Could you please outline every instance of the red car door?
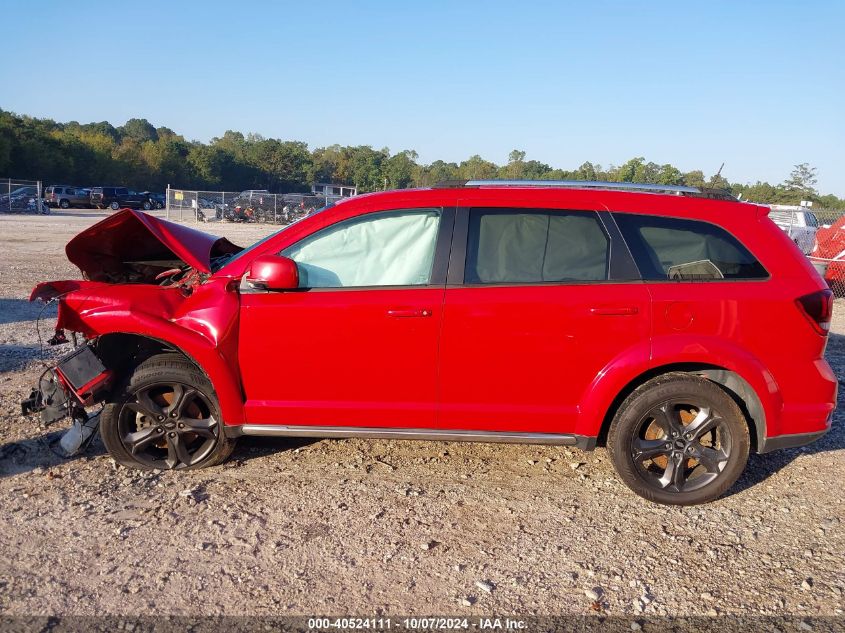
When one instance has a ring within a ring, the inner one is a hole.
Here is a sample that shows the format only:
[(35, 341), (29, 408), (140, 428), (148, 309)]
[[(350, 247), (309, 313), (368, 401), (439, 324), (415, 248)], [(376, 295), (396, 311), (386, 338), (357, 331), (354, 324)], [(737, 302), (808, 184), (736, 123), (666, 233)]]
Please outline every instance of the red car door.
[(245, 415), (250, 424), (430, 428), (435, 426), (438, 340), (449, 246), (454, 209), (425, 208), (373, 213), (344, 220), (306, 237), (281, 252), (297, 262), (301, 289), (287, 292), (242, 293), (239, 338), (239, 358), (246, 398)]
[(607, 368), (622, 358), (645, 365), (649, 354), (650, 300), (647, 288), (639, 282), (618, 283), (611, 281), (611, 238), (597, 212), (512, 208), (459, 209), (454, 238), (467, 234), (464, 267), (452, 260), (446, 293), (441, 348), (441, 427), (499, 432), (582, 433), (598, 431), (578, 428), (583, 399)]

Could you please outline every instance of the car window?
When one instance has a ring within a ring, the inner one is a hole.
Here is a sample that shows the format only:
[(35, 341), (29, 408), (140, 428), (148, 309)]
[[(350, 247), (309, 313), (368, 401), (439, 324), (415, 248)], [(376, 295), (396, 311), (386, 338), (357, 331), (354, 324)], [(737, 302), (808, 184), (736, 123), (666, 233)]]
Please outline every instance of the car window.
[(817, 217), (811, 212), (806, 212), (805, 214), (807, 226), (812, 227), (818, 227), (819, 223)]
[(427, 208), (375, 213), (343, 221), (318, 231), (279, 253), (292, 259), (298, 264), (301, 288), (327, 288), (377, 286), (408, 286), (429, 284), (434, 257), (436, 239), (441, 215), (441, 209)]
[(644, 279), (653, 280), (669, 279), (680, 280), (757, 279), (768, 277), (768, 273), (756, 258), (734, 237), (722, 228), (707, 222), (665, 217), (630, 214), (613, 214)]
[(470, 211), (469, 229), (464, 283), (532, 283), (607, 280), (609, 243), (595, 212), (504, 209), (476, 209)]

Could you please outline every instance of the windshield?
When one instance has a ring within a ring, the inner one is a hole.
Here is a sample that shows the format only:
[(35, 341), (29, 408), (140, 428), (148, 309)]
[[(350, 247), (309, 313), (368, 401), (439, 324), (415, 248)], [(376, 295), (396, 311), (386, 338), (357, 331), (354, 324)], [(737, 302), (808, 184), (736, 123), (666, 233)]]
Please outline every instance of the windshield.
[(334, 206), (334, 202), (312, 212), (308, 215), (293, 221), (279, 230), (268, 235), (241, 251), (231, 256), (226, 256), (218, 258), (212, 263), (212, 274), (221, 269), (224, 265), (227, 265), (239, 259), (262, 245), (271, 239), (292, 227), (306, 217), (311, 217)]

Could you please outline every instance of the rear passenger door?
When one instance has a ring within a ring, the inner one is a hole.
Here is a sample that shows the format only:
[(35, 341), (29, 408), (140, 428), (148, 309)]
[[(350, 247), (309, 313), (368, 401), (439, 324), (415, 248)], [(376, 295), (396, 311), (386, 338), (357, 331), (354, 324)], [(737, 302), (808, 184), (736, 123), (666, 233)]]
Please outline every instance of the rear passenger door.
[(439, 425), (444, 428), (504, 432), (566, 433), (595, 434), (595, 429), (579, 428), (580, 402), (609, 365), (625, 355), (645, 365), (649, 352), (650, 297), (618, 235), (615, 224), (602, 220), (602, 213), (590, 210), (482, 207), (458, 210), (446, 292), (441, 341), (440, 401)]
[(683, 361), (683, 353), (694, 355), (707, 344), (709, 336), (723, 342), (732, 339), (747, 349), (764, 349), (776, 346), (777, 341), (765, 325), (767, 317), (775, 320), (784, 304), (783, 298), (766, 283), (770, 275), (760, 262), (737, 238), (721, 227), (706, 221), (682, 218), (628, 213), (614, 213), (615, 220), (628, 245), (643, 278), (647, 282), (653, 304), (652, 344), (653, 362), (661, 363), (670, 355), (674, 362)]

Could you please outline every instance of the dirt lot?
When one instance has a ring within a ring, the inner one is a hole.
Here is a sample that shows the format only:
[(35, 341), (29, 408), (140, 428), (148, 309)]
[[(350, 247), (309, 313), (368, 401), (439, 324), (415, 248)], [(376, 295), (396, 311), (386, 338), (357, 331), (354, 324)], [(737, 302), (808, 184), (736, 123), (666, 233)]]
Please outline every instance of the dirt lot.
[[(838, 414), (832, 433), (812, 447), (752, 458), (745, 475), (727, 497), (706, 506), (682, 509), (647, 504), (616, 479), (604, 449), (587, 454), (559, 447), (355, 440), (297, 441), (254, 439), (242, 441), (229, 462), (213, 469), (188, 473), (139, 474), (116, 466), (97, 441), (84, 456), (65, 462), (47, 448), (61, 434), (19, 414), (19, 403), (40, 373), (34, 320), (39, 310), (25, 301), (37, 281), (76, 276), (62, 252), (66, 240), (104, 214), (73, 212), (44, 217), (0, 216), (0, 596), (0, 614), (334, 614), (338, 615), (409, 614), (594, 614), (591, 591), (598, 587), (600, 610), (612, 614), (789, 613), (808, 616), (842, 614), (845, 607), (845, 500), (845, 426)], [(828, 354), (837, 371), (845, 376), (845, 304), (839, 302)], [(239, 243), (249, 243), (273, 229), (259, 226), (205, 225)], [(50, 330), (53, 314), (48, 312), (41, 332)]]

